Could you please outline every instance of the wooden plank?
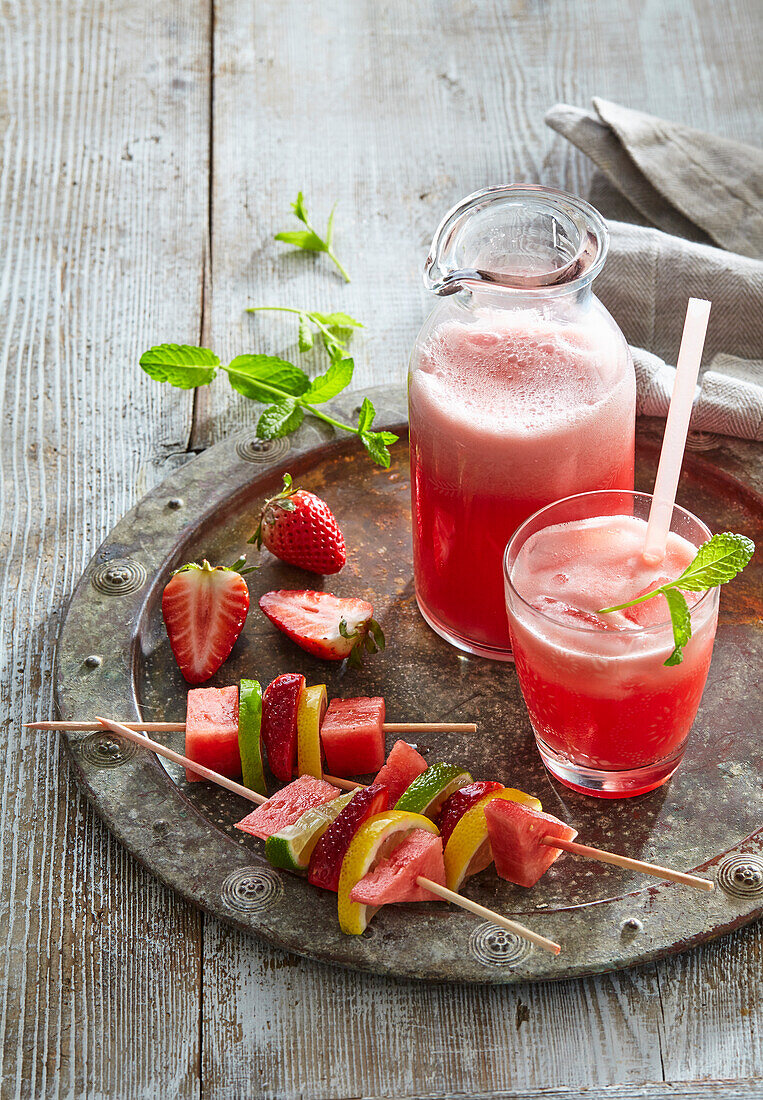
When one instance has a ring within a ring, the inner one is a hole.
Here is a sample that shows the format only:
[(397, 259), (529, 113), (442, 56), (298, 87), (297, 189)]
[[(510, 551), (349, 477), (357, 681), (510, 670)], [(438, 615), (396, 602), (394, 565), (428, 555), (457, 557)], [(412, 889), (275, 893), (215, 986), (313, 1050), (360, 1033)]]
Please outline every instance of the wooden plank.
[[(456, 0), (448, 5), (366, 0), (260, 0), (217, 0), (215, 24), (213, 247), (210, 343), (224, 358), (246, 351), (296, 355), (293, 323), (272, 314), (253, 319), (242, 312), (248, 304), (280, 304), (348, 311), (368, 325), (353, 341), (358, 386), (403, 379), (412, 341), (430, 304), (421, 288), (420, 271), (434, 228), (449, 205), (472, 190), (502, 181), (542, 181), (586, 193), (591, 166), (543, 126), (543, 112), (559, 99), (585, 105), (594, 94), (749, 141), (759, 134), (757, 36), (759, 9), (753, 0), (674, 0), (660, 5), (601, 0), (595, 5), (519, 0)], [(713, 1001), (714, 1038), (700, 1058), (690, 1052), (700, 1035), (698, 990), (736, 947), (710, 946), (660, 968), (560, 985), (501, 989), (434, 987), (377, 979), (293, 959), (209, 920), (205, 929), (203, 1094), (208, 1097), (412, 1097), (457, 1095), (556, 1096), (662, 1097), (663, 1057), (669, 1081), (691, 1078), (675, 1095), (701, 1094), (695, 1078), (756, 1076), (762, 1068), (757, 1045), (735, 1066), (734, 1052), (749, 1034), (748, 1024), (726, 1019), (725, 1009), (741, 1005), (749, 986), (741, 974), (733, 994)], [(347, 287), (324, 258), (295, 253), (271, 241), (274, 231), (291, 227), (289, 203), (302, 188), (319, 224), (337, 200), (336, 247), (354, 279)], [(220, 379), (200, 401), (193, 440), (201, 446), (253, 422), (257, 410)], [(703, 1085), (709, 1095), (753, 1095), (749, 1081), (735, 1087)], [(680, 1022), (683, 996), (694, 998), (693, 1025)], [(656, 973), (669, 975), (662, 1005)]]
[(659, 984), (664, 1024), (664, 1053), (665, 1075), (668, 1080), (699, 1080), (705, 1078), (757, 1078), (763, 1095), (763, 1000), (760, 995), (763, 976), (763, 924), (757, 923), (702, 949), (669, 960), (659, 968)]
[[(613, 1086), (592, 1089), (584, 1088), (534, 1089), (529, 1092), (505, 1091), (475, 1094), (471, 1094), (470, 1100), (666, 1100), (670, 1098), (693, 1100), (759, 1100), (763, 1095), (763, 1088), (759, 1080), (750, 1079), (745, 1081), (722, 1081), (680, 1082), (671, 1085), (663, 1082), (647, 1082), (639, 1085)], [(448, 1092), (427, 1098), (427, 1100), (462, 1100), (464, 1094)], [(389, 1097), (363, 1097), (356, 1100), (389, 1100)]]
[(430, 1097), (449, 1091), (466, 1095), (512, 1089), (523, 1095), (537, 1084), (560, 1087), (577, 1080), (589, 1086), (661, 1078), (658, 993), (653, 971), (589, 980), (505, 988), (396, 982), (299, 960), (255, 942), (210, 919), (205, 926), (204, 1020), (215, 1024), (205, 1029), (203, 1069), (204, 1095), (217, 1099), (250, 1096), (295, 1100), (299, 1097), (343, 1098), (367, 1096)]
[(164, 459), (187, 446), (193, 397), (162, 390), (136, 368), (139, 352), (159, 338), (197, 340), (207, 205), (209, 22), (207, 0), (5, 2), (2, 7), (2, 93), (4, 136), (0, 195), (3, 248), (0, 276), (4, 511), (0, 589), (3, 722), (0, 809), (2, 900), (0, 928), (0, 1090), (5, 1097), (196, 1095), (198, 1091), (200, 916), (150, 878), (116, 845), (78, 794), (66, 759), (49, 739), (22, 731), (21, 721), (52, 717), (52, 662), (63, 606), (85, 563), (118, 517), (161, 476)]

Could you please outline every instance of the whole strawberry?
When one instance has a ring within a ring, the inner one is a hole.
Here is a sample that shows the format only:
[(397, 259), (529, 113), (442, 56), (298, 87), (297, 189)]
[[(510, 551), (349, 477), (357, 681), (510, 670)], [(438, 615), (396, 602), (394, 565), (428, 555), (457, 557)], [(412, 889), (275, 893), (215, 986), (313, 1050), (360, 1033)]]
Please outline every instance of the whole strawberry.
[(249, 541), (261, 549), (263, 543), (271, 553), (287, 563), (318, 574), (334, 574), (342, 569), (346, 561), (345, 541), (336, 520), (327, 504), (311, 492), (293, 487), (291, 475), (285, 473), (283, 490), (265, 502), (259, 517), (258, 527)]

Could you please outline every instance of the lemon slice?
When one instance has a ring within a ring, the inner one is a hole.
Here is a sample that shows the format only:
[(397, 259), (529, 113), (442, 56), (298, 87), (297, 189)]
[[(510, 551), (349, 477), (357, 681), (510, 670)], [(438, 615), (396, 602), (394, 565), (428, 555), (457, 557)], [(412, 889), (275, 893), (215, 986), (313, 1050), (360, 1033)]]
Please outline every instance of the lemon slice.
[(305, 688), (300, 697), (297, 719), (297, 753), (298, 775), (310, 775), (318, 779), (322, 778), (322, 765), (320, 732), (321, 724), (327, 708), (327, 692), (325, 684)]
[(437, 816), (445, 800), (458, 789), (473, 781), (472, 776), (458, 765), (439, 762), (430, 766), (411, 783), (399, 798), (394, 808), (423, 815), (433, 819)]
[(297, 821), (267, 838), (265, 845), (265, 854), (272, 865), (298, 873), (305, 873), (308, 867), (311, 855), (319, 839), (352, 798), (355, 792), (351, 791), (303, 813)]
[(434, 822), (420, 814), (394, 809), (371, 817), (359, 828), (352, 840), (342, 863), (338, 889), (338, 917), (343, 933), (358, 935), (364, 932), (376, 909), (350, 900), (350, 893), (355, 886), (380, 860), (384, 858), (414, 829), (423, 829), (438, 836), (439, 832)]
[(506, 788), (488, 794), (463, 814), (451, 833), (444, 850), (444, 858), (447, 888), (457, 892), (466, 879), (482, 870), (492, 862), (492, 857), (485, 816), (485, 805), (496, 799), (500, 799), (524, 803), (539, 811), (542, 807), (538, 799), (512, 788)]

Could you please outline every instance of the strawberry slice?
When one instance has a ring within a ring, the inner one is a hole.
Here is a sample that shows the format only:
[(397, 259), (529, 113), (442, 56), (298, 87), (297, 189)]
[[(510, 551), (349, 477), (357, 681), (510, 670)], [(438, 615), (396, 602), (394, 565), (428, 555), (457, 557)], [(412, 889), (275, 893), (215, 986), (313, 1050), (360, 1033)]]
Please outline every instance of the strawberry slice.
[(385, 641), (381, 628), (373, 618), (373, 606), (364, 600), (353, 598), (339, 598), (329, 593), (309, 590), (276, 590), (264, 594), (259, 601), (260, 608), (273, 624), (306, 651), (322, 659), (340, 661), (349, 658), (352, 665), (360, 664), (364, 650), (371, 653), (384, 649)]
[(372, 816), (389, 809), (389, 792), (385, 786), (375, 783), (358, 791), (320, 838), (310, 859), (308, 877), (311, 884), (337, 892), (343, 859), (355, 834), (362, 824)]
[(271, 553), (285, 562), (319, 574), (334, 574), (342, 569), (346, 561), (346, 549), (343, 535), (331, 510), (323, 500), (311, 492), (293, 487), (291, 475), (286, 472), (282, 491), (266, 501), (260, 513), (257, 529), (249, 541), (261, 549), (263, 543)]
[(269, 767), (275, 777), (285, 782), (291, 782), (297, 761), (297, 723), (300, 698), (305, 687), (305, 677), (296, 673), (287, 673), (279, 676), (270, 684), (263, 695), (261, 733), (267, 753)]
[(495, 781), (478, 781), (469, 784), (457, 790), (446, 800), (438, 817), (437, 822), (444, 845), (445, 845), (457, 823), (467, 810), (487, 794), (503, 789), (503, 784)]
[(174, 572), (163, 593), (162, 612), (172, 651), (186, 681), (198, 685), (209, 679), (227, 659), (243, 628), (249, 606), (249, 594), (242, 573), (251, 571), (241, 569), (244, 563), (243, 557), (233, 568), (212, 566), (205, 559), (202, 564), (189, 563)]

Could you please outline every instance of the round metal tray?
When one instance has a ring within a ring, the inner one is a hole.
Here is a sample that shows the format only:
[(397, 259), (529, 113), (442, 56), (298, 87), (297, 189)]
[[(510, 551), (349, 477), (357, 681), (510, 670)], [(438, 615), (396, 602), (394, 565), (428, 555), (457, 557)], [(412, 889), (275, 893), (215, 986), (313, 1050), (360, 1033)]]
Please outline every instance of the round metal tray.
[[(328, 686), (329, 695), (385, 695), (389, 721), (478, 721), (477, 735), (433, 735), (418, 745), (430, 761), (443, 758), (465, 763), (477, 778), (494, 778), (537, 794), (547, 810), (576, 825), (584, 842), (713, 876), (719, 887), (710, 895), (565, 855), (531, 891), (511, 886), (488, 870), (467, 883), (466, 894), (562, 943), (558, 959), (445, 903), (385, 907), (362, 937), (345, 937), (338, 927), (335, 896), (268, 866), (260, 842), (232, 828), (251, 805), (206, 783), (186, 784), (180, 770), (111, 735), (74, 733), (65, 737), (87, 795), (115, 835), (145, 866), (187, 898), (217, 916), (293, 952), (342, 965), (407, 977), (499, 983), (571, 977), (630, 966), (690, 947), (742, 925), (763, 911), (763, 837), (761, 803), (763, 740), (760, 736), (760, 566), (753, 565), (721, 594), (721, 618), (709, 680), (683, 765), (668, 786), (629, 801), (601, 801), (576, 794), (550, 780), (539, 760), (512, 666), (460, 655), (430, 631), (417, 612), (412, 582), (405, 389), (384, 387), (372, 392), (381, 424), (402, 433), (389, 471), (374, 467), (353, 441), (306, 422), (291, 439), (262, 444), (249, 432), (217, 445), (176, 472), (124, 517), (90, 562), (73, 596), (59, 645), (56, 681), (58, 707), (62, 719), (89, 718), (99, 713), (128, 720), (184, 721), (187, 686), (173, 660), (161, 619), (160, 597), (170, 570), (190, 559), (232, 563), (245, 549), (259, 501), (279, 487), (284, 469), (327, 500), (338, 515), (349, 546), (348, 565), (324, 587), (339, 594), (362, 594), (371, 599), (388, 638), (388, 649), (356, 671), (314, 660), (276, 631), (256, 607), (259, 595), (268, 589), (323, 584), (263, 553), (262, 569), (247, 576), (253, 602), (243, 635), (212, 683), (222, 685), (248, 675), (265, 682), (292, 668)], [(733, 529), (761, 538), (760, 449), (740, 441), (700, 436), (687, 457), (679, 499), (716, 529)], [(639, 425), (639, 485), (650, 487), (663, 424), (645, 421)], [(358, 400), (346, 394), (336, 405), (351, 416)], [(167, 741), (182, 751), (182, 735), (168, 735)]]

